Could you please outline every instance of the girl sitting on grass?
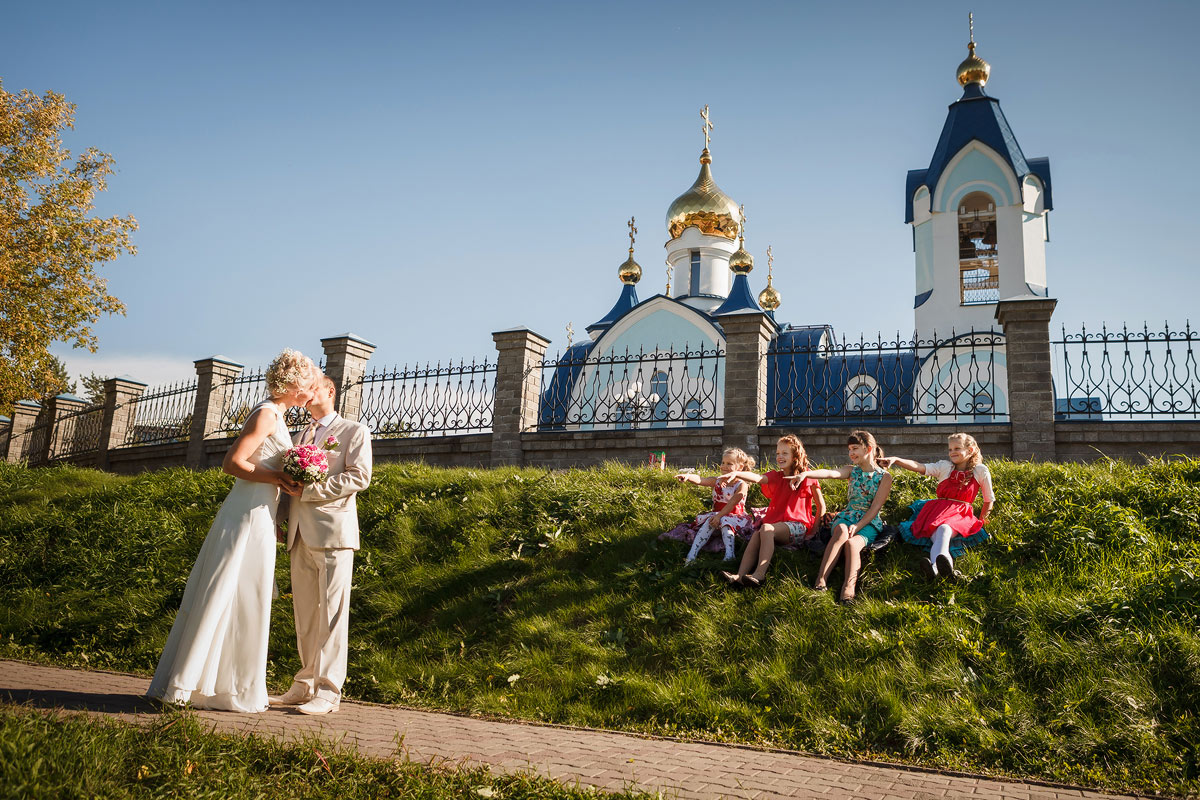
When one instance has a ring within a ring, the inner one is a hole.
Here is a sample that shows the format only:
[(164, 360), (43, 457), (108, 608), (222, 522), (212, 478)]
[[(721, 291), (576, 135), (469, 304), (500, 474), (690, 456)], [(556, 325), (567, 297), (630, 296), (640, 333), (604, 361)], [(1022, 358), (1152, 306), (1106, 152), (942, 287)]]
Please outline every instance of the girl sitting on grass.
[[(696, 517), (698, 528), (684, 563), (692, 562), (711, 537), (714, 529), (719, 529), (725, 550), (724, 561), (734, 559), (734, 548), (735, 534), (752, 526), (752, 518), (745, 512), (744, 504), (749, 488), (743, 480), (723, 485), (717, 477), (701, 477), (693, 473), (680, 473), (675, 476), (679, 481), (712, 487), (712, 510)], [(741, 470), (747, 471), (753, 468), (755, 460), (739, 448), (726, 448), (723, 453), (721, 464), (722, 476)]]
[(779, 468), (762, 475), (747, 471), (737, 471), (721, 476), (720, 482), (746, 481), (759, 484), (764, 495), (770, 502), (760, 525), (752, 534), (737, 573), (721, 572), (730, 585), (758, 587), (763, 583), (777, 543), (798, 545), (815, 532), (817, 523), (825, 511), (825, 503), (816, 480), (799, 480), (795, 477), (808, 467), (809, 463), (804, 447), (795, 435), (785, 435), (777, 441), (776, 460)]
[(814, 588), (819, 591), (827, 590), (827, 579), (840, 552), (845, 552), (844, 581), (840, 596), (841, 602), (853, 602), (856, 597), (856, 583), (861, 561), (861, 550), (873, 542), (882, 528), (879, 513), (890, 492), (893, 478), (877, 461), (884, 454), (871, 433), (860, 430), (851, 433), (848, 438), (848, 453), (851, 464), (835, 470), (810, 470), (790, 479), (793, 486), (810, 479), (836, 479), (849, 480), (847, 507), (833, 518), (831, 538), (825, 549)]
[[(926, 464), (902, 458), (884, 458), (879, 461), (885, 467), (895, 466), (938, 479), (936, 499), (914, 503), (911, 507), (915, 517), (899, 525), (905, 541), (930, 550), (929, 557), (920, 561), (922, 571), (929, 580), (938, 578), (956, 580), (962, 576), (954, 568), (953, 555), (959, 555), (967, 548), (981, 543), (989, 537), (983, 527), (995, 501), (990, 472), (983, 459), (975, 438), (965, 433), (953, 433), (948, 438), (948, 459)], [(974, 512), (973, 503), (981, 493), (983, 500), (978, 518)]]

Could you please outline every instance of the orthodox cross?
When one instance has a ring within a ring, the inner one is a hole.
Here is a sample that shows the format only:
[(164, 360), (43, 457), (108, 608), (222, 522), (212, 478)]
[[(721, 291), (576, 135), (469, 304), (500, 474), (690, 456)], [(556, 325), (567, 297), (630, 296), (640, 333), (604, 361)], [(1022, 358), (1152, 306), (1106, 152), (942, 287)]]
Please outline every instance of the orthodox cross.
[(638, 231), (635, 225), (635, 217), (632, 216), (628, 222), (630, 243), (629, 251), (632, 255), (634, 248), (635, 236), (638, 232)]
[(740, 204), (739, 207), (740, 224), (740, 228), (739, 237), (744, 240), (744, 232), (746, 221), (746, 216), (744, 210), (744, 204)]
[(705, 149), (708, 149), (710, 142), (710, 133), (713, 129), (713, 125), (710, 120), (709, 111), (709, 106), (706, 104), (700, 114), (703, 121), (702, 130), (705, 140)]
[(572, 323), (568, 322), (566, 326), (567, 343), (567, 347), (570, 348), (572, 344), (573, 340), (574, 329)]
[(769, 276), (771, 275), (773, 264), (773, 256), (772, 247), (769, 245), (767, 249), (768, 271)]
[(969, 37), (972, 44), (974, 43), (973, 36), (973, 12), (969, 12)]
[(666, 283), (665, 296), (670, 297), (672, 267), (668, 259), (666, 262), (666, 273), (667, 279)]

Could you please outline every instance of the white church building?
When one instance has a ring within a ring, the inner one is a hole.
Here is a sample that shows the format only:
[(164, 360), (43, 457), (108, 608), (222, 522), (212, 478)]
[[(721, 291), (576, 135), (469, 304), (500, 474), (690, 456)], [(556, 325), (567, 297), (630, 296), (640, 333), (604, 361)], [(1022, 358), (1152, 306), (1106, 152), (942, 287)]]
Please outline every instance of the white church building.
[(1048, 295), (1045, 248), (1052, 197), (1048, 158), (1026, 158), (997, 100), (985, 92), (991, 66), (976, 55), (972, 34), (968, 56), (956, 70), (962, 94), (951, 106), (928, 166), (907, 173), (904, 221), (912, 226), (915, 260), (913, 341), (844, 344), (829, 325), (791, 324), (779, 320), (780, 296), (773, 286), (770, 263), (765, 287), (756, 294), (749, 283), (755, 261), (744, 248), (744, 218), (737, 203), (715, 184), (709, 147), (707, 106), (704, 112), (705, 142), (695, 183), (671, 203), (666, 213), (668, 291), (640, 301), (636, 289), (643, 271), (633, 258), (635, 229), (631, 219), (629, 257), (618, 268), (622, 289), (612, 309), (586, 328), (590, 340), (571, 344), (544, 383), (539, 423), (542, 428), (680, 427), (719, 423), (723, 413), (723, 316), (764, 310), (776, 326), (768, 354), (767, 424), (801, 425), (862, 419), (902, 424), (934, 421), (986, 423), (1007, 412), (1004, 338), (994, 316), (999, 299)]

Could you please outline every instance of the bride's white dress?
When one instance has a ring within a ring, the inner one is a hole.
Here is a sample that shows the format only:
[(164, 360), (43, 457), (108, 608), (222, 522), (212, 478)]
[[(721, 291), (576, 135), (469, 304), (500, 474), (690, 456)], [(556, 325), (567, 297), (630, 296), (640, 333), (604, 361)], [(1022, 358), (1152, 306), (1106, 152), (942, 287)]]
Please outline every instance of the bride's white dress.
[[(266, 711), (268, 704), (265, 673), (276, 548), (275, 527), (280, 490), (273, 484), (237, 480), (216, 515), (189, 576), (180, 607), (146, 696), (174, 703), (191, 703), (194, 707), (245, 712)], [(276, 416), (276, 427), (248, 460), (271, 469), (281, 469), (282, 455), (292, 445), (285, 423), (273, 404), (263, 403), (254, 412)]]

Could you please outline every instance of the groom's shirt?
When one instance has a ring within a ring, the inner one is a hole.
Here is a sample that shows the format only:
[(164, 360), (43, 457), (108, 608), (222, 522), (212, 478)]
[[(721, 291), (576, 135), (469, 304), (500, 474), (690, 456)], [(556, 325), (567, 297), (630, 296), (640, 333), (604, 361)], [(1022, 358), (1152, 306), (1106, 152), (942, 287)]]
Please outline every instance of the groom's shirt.
[(314, 432), (314, 438), (313, 443), (320, 447), (322, 444), (325, 432), (339, 414), (335, 411), (324, 416), (318, 420), (316, 420), (317, 426)]

